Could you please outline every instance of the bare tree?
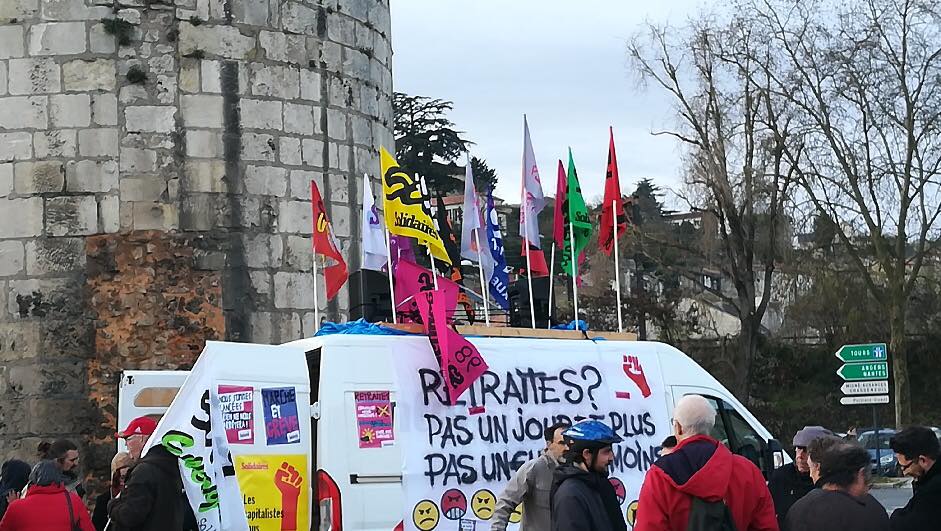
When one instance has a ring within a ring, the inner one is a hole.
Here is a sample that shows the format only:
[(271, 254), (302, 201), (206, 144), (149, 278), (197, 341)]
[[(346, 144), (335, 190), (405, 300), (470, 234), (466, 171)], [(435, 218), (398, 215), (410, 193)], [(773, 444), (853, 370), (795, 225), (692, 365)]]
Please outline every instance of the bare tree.
[(793, 170), (783, 155), (789, 125), (771, 91), (771, 80), (763, 74), (772, 58), (766, 41), (739, 20), (718, 24), (710, 17), (702, 17), (682, 29), (649, 26), (644, 39), (636, 38), (628, 50), (641, 80), (665, 91), (673, 99), (678, 119), (677, 128), (653, 133), (670, 135), (680, 140), (688, 149), (689, 170), (686, 176), (687, 198), (692, 208), (708, 211), (717, 220), (718, 236), (717, 254), (702, 256), (709, 266), (720, 270), (733, 284), (734, 290), (713, 292), (734, 309), (740, 324), (739, 345), (734, 358), (736, 394), (744, 401), (748, 400), (752, 366), (758, 348), (762, 320), (769, 303), (778, 244), (786, 234), (781, 228)]
[(907, 309), (923, 268), (937, 252), (941, 210), (941, 12), (937, 0), (875, 0), (839, 1), (755, 0), (747, 6), (778, 52), (778, 63), (765, 72), (776, 97), (785, 99), (792, 105), (799, 142), (785, 145), (785, 156), (796, 168), (803, 200), (811, 208), (835, 221), (834, 228), (841, 247), (888, 319), (894, 382), (896, 423), (903, 426), (912, 420), (906, 345)]

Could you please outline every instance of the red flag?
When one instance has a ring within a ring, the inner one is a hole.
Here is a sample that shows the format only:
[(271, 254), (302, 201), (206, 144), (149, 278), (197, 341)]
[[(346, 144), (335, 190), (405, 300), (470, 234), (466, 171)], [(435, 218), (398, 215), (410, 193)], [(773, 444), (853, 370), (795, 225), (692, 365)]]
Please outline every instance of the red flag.
[(446, 324), (447, 306), (448, 302), (441, 292), (427, 291), (419, 294), (417, 304), (426, 333), (440, 367), (451, 405), (489, 368), (486, 362), (475, 347), (468, 341)]
[[(417, 322), (421, 320), (417, 300), (423, 292), (435, 291), (433, 272), (407, 260), (401, 258), (395, 270), (395, 306), (397, 314), (405, 322)], [(456, 283), (438, 275), (438, 291), (443, 293), (446, 302), (447, 316), (448, 321), (452, 318), (457, 304), (460, 288)]]
[(620, 191), (619, 180), (613, 133), (613, 128), (609, 128), (610, 134), (609, 149), (605, 184), (605, 188), (599, 234), (599, 245), (603, 253), (610, 256), (615, 244), (614, 223), (617, 219), (617, 234), (619, 238), (623, 234), (627, 226), (624, 214), (624, 209)]
[(542, 250), (528, 243), (524, 238), (521, 256), (526, 256), (526, 251), (528, 248), (529, 254), (529, 264), (534, 278), (539, 277), (546, 277), (550, 274), (545, 256)]
[(325, 257), (333, 259), (336, 263), (324, 268), (327, 299), (331, 300), (336, 296), (339, 290), (348, 279), (348, 271), (347, 266), (339, 250), (339, 246), (334, 235), (318, 188), (315, 182), (311, 180), (311, 198), (313, 229), (313, 249), (315, 256), (319, 254)]
[(567, 175), (562, 161), (559, 159), (556, 193), (554, 209), (553, 230), (553, 236), (556, 247), (563, 250), (567, 244), (567, 240), (564, 205), (566, 201), (567, 193)]

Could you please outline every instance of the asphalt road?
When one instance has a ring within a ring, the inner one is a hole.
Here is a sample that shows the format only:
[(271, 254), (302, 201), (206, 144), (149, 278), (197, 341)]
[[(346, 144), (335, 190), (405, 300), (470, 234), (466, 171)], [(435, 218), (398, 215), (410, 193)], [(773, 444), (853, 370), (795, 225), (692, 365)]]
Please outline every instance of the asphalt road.
[(886, 509), (889, 514), (897, 508), (905, 506), (911, 497), (913, 492), (911, 488), (880, 488), (869, 491)]

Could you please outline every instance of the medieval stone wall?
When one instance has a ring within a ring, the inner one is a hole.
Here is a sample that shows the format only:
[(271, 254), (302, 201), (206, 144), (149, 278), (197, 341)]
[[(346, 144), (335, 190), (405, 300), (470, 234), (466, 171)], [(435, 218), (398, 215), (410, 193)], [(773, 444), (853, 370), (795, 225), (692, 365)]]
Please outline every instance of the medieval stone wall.
[[(86, 444), (86, 470), (105, 470), (113, 442), (115, 397), (121, 369), (188, 367), (207, 339), (280, 343), (313, 333), (314, 279), (311, 270), (310, 180), (318, 182), (351, 270), (359, 268), (358, 228), (362, 173), (378, 174), (378, 145), (392, 146), (390, 19), (386, 0), (4, 0), (0, 2), (0, 457), (30, 457), (40, 438), (72, 437)], [(342, 320), (350, 306), (347, 289), (328, 305), (320, 282), (320, 300), (326, 317)]]

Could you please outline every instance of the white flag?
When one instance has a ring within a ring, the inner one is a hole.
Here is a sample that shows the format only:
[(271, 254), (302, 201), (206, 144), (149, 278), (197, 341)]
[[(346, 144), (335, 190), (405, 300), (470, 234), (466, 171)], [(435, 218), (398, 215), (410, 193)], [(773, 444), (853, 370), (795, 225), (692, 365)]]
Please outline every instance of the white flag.
[(526, 239), (533, 246), (537, 248), (541, 246), (537, 216), (546, 204), (541, 185), (541, 182), (532, 145), (527, 120), (524, 114), (524, 142), (520, 214), (520, 236)]
[(363, 256), (362, 269), (382, 270), (386, 266), (387, 262), (385, 239), (380, 220), (376, 207), (368, 175), (364, 175), (363, 209), (362, 230), (362, 236)]
[(149, 440), (147, 450), (153, 446), (160, 445), (179, 458), (179, 467), (186, 495), (201, 528), (225, 531), (249, 529), (242, 498), (227, 440), (215, 383), (207, 363), (200, 357), (170, 407), (160, 421), (155, 432)]
[(480, 229), (481, 225), (481, 215), (477, 193), (476, 192), (470, 160), (468, 159), (466, 167), (465, 177), (463, 211), (461, 246), (461, 256), (472, 261), (478, 261), (479, 250), (475, 236), (474, 231)]

